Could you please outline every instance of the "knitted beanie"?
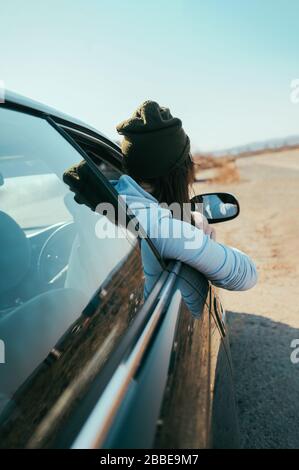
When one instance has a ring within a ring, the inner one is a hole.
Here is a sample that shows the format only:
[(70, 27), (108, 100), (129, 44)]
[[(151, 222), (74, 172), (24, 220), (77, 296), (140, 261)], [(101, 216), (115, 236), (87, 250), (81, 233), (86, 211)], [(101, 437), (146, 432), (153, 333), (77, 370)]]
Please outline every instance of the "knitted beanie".
[(172, 116), (169, 109), (164, 107), (160, 107), (158, 103), (147, 100), (134, 113), (132, 117), (120, 123), (116, 128), (119, 134), (124, 136), (121, 146), (122, 151), (128, 171), (133, 177), (150, 179), (167, 175), (173, 169), (181, 164), (188, 157), (190, 150), (190, 142), (188, 137), (183, 130), (181, 120)]

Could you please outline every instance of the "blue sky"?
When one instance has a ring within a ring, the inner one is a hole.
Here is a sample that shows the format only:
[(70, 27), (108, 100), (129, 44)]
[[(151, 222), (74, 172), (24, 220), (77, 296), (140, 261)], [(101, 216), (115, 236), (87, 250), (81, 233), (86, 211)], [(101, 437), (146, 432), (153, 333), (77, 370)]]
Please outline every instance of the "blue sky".
[(289, 98), (291, 80), (299, 77), (299, 0), (293, 0), (83, 0), (12, 0), (1, 2), (0, 11), (1, 22), (0, 35), (0, 78), (7, 88), (36, 99), (77, 117), (93, 125), (110, 137), (117, 138), (115, 125), (129, 116), (143, 100), (152, 99), (170, 108), (173, 114), (180, 117), (195, 149), (219, 149), (268, 138), (299, 134), (299, 104), (292, 104)]

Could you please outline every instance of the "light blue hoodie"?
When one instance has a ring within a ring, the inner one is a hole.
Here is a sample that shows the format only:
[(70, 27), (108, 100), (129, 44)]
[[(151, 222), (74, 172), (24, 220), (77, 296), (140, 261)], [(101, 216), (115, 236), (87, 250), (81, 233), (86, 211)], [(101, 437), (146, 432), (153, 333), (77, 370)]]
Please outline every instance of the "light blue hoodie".
[(257, 283), (257, 273), (255, 265), (249, 257), (239, 250), (214, 241), (201, 230), (187, 222), (173, 218), (169, 209), (161, 207), (156, 199), (142, 188), (128, 175), (122, 175), (118, 181), (112, 182), (119, 195), (123, 198), (155, 246), (160, 255), (164, 259), (173, 259), (178, 260), (194, 268), (206, 276), (214, 285), (230, 290), (240, 291), (249, 289)]

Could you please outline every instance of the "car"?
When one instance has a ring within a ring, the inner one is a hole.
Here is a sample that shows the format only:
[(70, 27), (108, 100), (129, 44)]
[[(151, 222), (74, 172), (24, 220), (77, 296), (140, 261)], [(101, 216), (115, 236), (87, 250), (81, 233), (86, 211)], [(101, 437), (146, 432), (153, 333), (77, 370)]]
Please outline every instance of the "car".
[[(97, 179), (102, 200), (119, 210), (117, 193), (110, 181), (120, 178), (123, 172), (121, 151), (118, 145), (93, 128), (80, 121), (46, 106), (11, 92), (7, 92), (5, 102), (0, 105), (0, 333), (2, 356), (0, 362), (0, 448), (62, 448), (85, 449), (144, 448), (151, 449), (234, 448), (239, 446), (239, 437), (231, 357), (225, 313), (216, 288), (200, 273), (179, 261), (162, 259), (149, 238), (140, 236), (107, 216), (90, 210), (85, 204), (78, 204), (62, 177), (66, 169), (84, 159)], [(220, 193), (208, 196), (210, 222), (219, 222), (235, 217), (240, 209), (233, 196)], [(211, 210), (213, 198), (235, 205), (235, 213), (213, 217)], [(203, 202), (206, 195), (199, 195), (195, 202)]]

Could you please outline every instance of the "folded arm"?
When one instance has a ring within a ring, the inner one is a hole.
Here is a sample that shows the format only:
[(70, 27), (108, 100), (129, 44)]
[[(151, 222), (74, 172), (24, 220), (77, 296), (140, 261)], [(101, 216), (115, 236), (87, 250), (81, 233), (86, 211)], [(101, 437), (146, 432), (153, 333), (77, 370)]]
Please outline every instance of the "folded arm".
[(162, 257), (166, 259), (177, 259), (187, 264), (196, 269), (207, 277), (214, 285), (230, 290), (238, 291), (247, 290), (253, 287), (257, 281), (257, 271), (254, 263), (248, 256), (239, 250), (222, 244), (213, 240), (201, 230), (188, 223), (165, 217), (160, 220), (160, 233), (158, 238), (153, 240)]

